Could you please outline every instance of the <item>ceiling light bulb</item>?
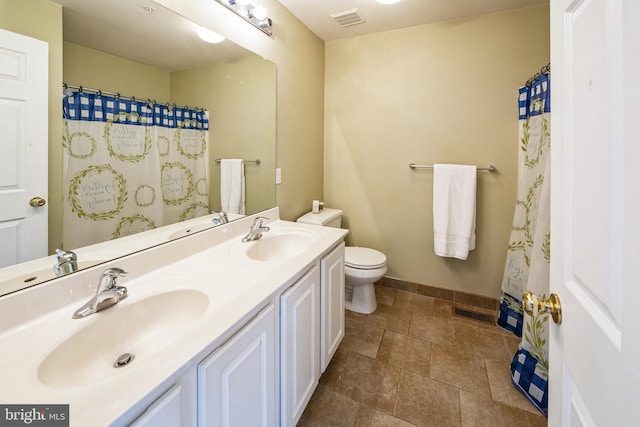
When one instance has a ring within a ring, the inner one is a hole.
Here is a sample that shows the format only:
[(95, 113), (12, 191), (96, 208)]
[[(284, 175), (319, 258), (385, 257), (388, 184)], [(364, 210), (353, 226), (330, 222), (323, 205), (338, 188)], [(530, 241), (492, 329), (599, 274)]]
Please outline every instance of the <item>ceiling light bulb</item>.
[(226, 38), (202, 26), (198, 26), (196, 31), (199, 37), (204, 41), (208, 43), (219, 43), (225, 40)]
[(397, 3), (402, 0), (377, 0), (378, 3), (388, 5)]
[(267, 18), (267, 10), (263, 7), (259, 6), (255, 6), (251, 11), (251, 14), (257, 19), (262, 21), (263, 20)]

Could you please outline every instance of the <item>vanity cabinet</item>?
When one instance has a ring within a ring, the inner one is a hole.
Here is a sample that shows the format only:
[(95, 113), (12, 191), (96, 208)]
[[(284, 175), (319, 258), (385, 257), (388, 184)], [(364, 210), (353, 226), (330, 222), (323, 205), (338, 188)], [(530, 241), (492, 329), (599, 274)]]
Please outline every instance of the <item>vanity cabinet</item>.
[(281, 306), (281, 425), (285, 427), (296, 425), (312, 395), (318, 383), (320, 374), (320, 270), (316, 264), (300, 279), (280, 296)]
[(329, 363), (336, 351), (345, 333), (345, 269), (344, 265), (345, 255), (345, 243), (341, 242), (338, 246), (331, 251), (328, 255), (322, 258), (320, 263), (321, 273), (321, 345), (320, 364), (321, 372), (325, 371)]
[(182, 407), (181, 403), (182, 391), (182, 387), (176, 384), (161, 396), (139, 417), (129, 426), (132, 427), (174, 427), (183, 425), (187, 425), (182, 418)]
[(198, 426), (277, 426), (277, 395), (278, 389), (276, 379), (276, 310), (273, 304), (269, 304), (252, 320), (229, 340), (200, 363), (197, 368), (198, 398)]

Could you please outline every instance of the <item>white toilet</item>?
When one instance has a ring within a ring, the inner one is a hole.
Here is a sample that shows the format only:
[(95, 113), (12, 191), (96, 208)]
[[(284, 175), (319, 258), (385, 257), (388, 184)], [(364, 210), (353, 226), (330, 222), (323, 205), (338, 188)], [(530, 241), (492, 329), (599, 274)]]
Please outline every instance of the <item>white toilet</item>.
[[(374, 287), (374, 283), (383, 277), (387, 270), (386, 263), (386, 255), (374, 249), (359, 247), (346, 247), (345, 252), (345, 305), (347, 309), (357, 313), (370, 314), (376, 310), (377, 305)], [(316, 225), (340, 228), (341, 224), (342, 211), (337, 209), (324, 209), (316, 214), (310, 212), (297, 219), (297, 222)]]

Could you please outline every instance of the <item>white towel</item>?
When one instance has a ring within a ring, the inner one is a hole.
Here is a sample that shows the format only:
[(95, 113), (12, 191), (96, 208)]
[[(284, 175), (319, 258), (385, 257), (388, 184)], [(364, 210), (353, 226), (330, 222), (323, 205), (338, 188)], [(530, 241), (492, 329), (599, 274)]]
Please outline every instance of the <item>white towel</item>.
[(245, 214), (245, 186), (244, 163), (242, 159), (221, 159), (220, 174), (220, 186), (221, 210), (229, 214)]
[(449, 165), (435, 164), (434, 169), (433, 210), (434, 232), (434, 248), (436, 255), (446, 257), (453, 257), (463, 260), (467, 259), (469, 251), (475, 248), (476, 204), (477, 166), (459, 165)]

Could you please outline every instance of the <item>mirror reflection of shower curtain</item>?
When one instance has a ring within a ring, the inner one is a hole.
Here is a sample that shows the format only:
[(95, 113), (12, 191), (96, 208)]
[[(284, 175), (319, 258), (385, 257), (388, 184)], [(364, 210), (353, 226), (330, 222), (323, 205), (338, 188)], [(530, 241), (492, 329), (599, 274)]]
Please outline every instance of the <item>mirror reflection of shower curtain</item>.
[(530, 86), (520, 88), (519, 105), (519, 133), (520, 139), (518, 193), (502, 285), (502, 293), (498, 324), (522, 338), (521, 342), (511, 364), (512, 382), (543, 414), (547, 415), (548, 347), (548, 315), (541, 313), (533, 317), (523, 312), (521, 300), (524, 292), (529, 291), (546, 299), (549, 293), (550, 234), (549, 230), (550, 198), (549, 150), (550, 146), (550, 80), (548, 75), (540, 75)]
[(119, 99), (98, 94), (66, 91), (63, 98), (63, 180), (63, 245), (65, 249), (72, 249), (144, 231), (168, 224), (208, 214), (208, 120), (205, 112), (132, 100)]

